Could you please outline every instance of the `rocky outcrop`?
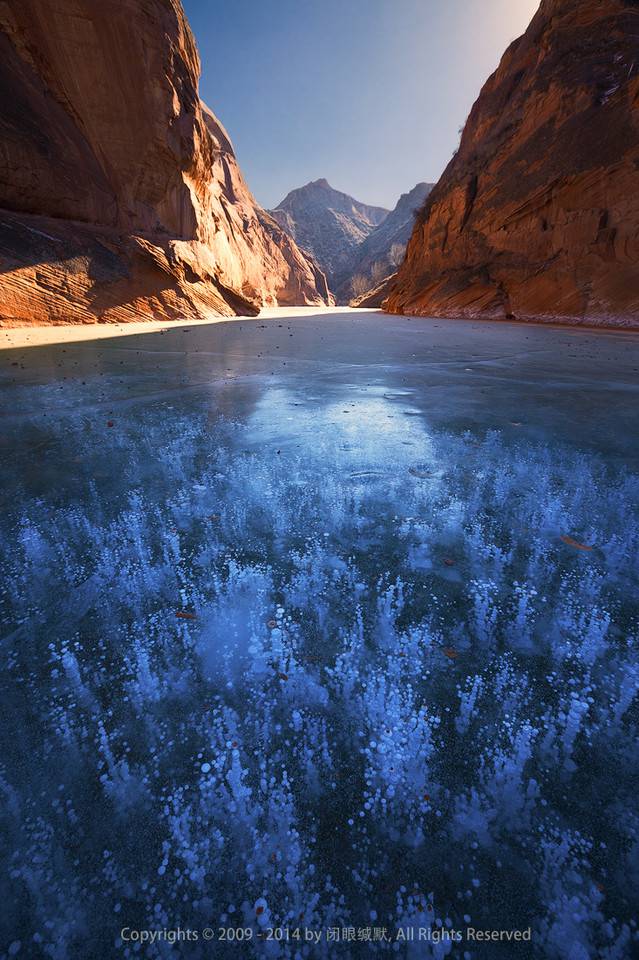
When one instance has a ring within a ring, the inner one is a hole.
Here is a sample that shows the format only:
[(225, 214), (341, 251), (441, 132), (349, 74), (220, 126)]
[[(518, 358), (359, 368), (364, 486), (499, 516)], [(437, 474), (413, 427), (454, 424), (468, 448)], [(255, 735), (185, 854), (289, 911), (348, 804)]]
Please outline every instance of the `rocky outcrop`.
[(378, 284), (373, 287), (362, 294), (353, 298), (349, 302), (349, 306), (356, 308), (381, 308), (391, 289), (397, 278), (397, 274), (393, 273), (386, 277)]
[(348, 303), (352, 296), (352, 277), (361, 277), (370, 281), (371, 287), (378, 287), (381, 278), (396, 269), (403, 258), (406, 246), (411, 236), (416, 216), (434, 185), (420, 181), (409, 193), (402, 194), (395, 207), (384, 219), (354, 251), (349, 268), (349, 275), (334, 292), (338, 303)]
[(315, 259), (327, 277), (332, 290), (336, 289), (350, 272), (354, 251), (385, 218), (389, 211), (385, 209), (361, 203), (344, 193), (333, 189), (325, 179), (318, 179), (290, 192), (278, 207), (270, 213), (304, 251), (308, 251)]
[(262, 304), (326, 302), (328, 290), (320, 271), (255, 203), (242, 178), (227, 134), (198, 98), (199, 58), (179, 0), (6, 0), (0, 4), (0, 317), (2, 324), (107, 322), (149, 318), (174, 319), (256, 312)]
[(639, 4), (634, 0), (544, 0), (526, 33), (507, 50), (496, 73), (488, 80), (470, 114), (456, 155), (426, 202), (412, 235), (405, 260), (385, 304), (388, 311), (427, 315), (554, 320), (600, 324), (639, 323)]

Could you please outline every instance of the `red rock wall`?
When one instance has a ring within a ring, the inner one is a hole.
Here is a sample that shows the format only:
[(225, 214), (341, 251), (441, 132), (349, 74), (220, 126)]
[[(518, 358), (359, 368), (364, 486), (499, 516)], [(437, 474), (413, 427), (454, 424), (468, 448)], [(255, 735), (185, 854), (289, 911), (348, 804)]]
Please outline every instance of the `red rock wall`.
[(630, 0), (544, 0), (525, 35), (508, 48), (496, 73), (486, 83), (468, 118), (458, 151), (426, 203), (414, 229), (405, 260), (384, 306), (391, 312), (457, 317), (509, 318), (625, 325), (639, 325), (639, 4)]
[(322, 303), (328, 296), (323, 275), (299, 249), (269, 224), (245, 185), (227, 136), (213, 115), (201, 104), (197, 90), (200, 68), (197, 50), (179, 0), (6, 0), (0, 4), (0, 322), (6, 324), (117, 321), (153, 317), (173, 319), (257, 311), (263, 303)]

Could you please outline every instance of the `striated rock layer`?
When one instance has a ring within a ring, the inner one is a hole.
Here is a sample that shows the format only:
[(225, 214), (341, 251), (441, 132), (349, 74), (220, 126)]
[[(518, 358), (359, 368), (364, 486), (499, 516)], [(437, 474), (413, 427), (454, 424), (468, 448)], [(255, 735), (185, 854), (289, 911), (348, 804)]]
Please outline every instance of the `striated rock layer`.
[(172, 319), (257, 312), (262, 304), (328, 303), (328, 290), (322, 272), (254, 201), (239, 170), (227, 133), (198, 97), (199, 57), (179, 0), (6, 0), (0, 4), (0, 323), (11, 324), (111, 322), (149, 317)]
[(526, 33), (508, 48), (496, 73), (488, 80), (467, 121), (458, 151), (427, 201), (413, 231), (405, 261), (385, 303), (387, 310), (425, 315), (560, 320), (598, 324), (635, 324), (639, 321), (639, 4), (631, 0), (544, 0)]

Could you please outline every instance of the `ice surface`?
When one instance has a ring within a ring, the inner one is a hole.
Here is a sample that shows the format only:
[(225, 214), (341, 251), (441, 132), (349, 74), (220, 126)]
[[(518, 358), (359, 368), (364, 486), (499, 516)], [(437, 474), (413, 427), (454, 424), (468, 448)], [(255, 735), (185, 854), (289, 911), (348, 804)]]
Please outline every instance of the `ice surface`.
[[(222, 945), (156, 943), (139, 951), (117, 939), (122, 929), (251, 927), (253, 940), (227, 947), (229, 957), (355, 957), (396, 952), (407, 957), (630, 958), (636, 948), (639, 889), (639, 752), (637, 747), (639, 518), (637, 337), (627, 334), (310, 312), (296, 319), (286, 316), (100, 341), (6, 351), (0, 354), (3, 404), (2, 625), (3, 746), (0, 778), (4, 799), (3, 949), (28, 957), (227, 956)], [(318, 943), (312, 947), (257, 938), (271, 927), (414, 928), (442, 925), (533, 930), (532, 947), (467, 944)]]

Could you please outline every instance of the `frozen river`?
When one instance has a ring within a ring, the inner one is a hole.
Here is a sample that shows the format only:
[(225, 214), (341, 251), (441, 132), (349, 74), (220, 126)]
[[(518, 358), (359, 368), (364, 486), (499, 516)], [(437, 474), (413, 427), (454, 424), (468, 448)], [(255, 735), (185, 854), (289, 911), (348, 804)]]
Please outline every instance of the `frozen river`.
[[(2, 511), (2, 786), (6, 833), (1, 954), (58, 958), (157, 957), (292, 957), (524, 958), (625, 960), (634, 954), (639, 902), (639, 719), (639, 333), (384, 316), (375, 312), (309, 309), (260, 317), (0, 350)], [(522, 939), (479, 942), (472, 930), (523, 932)], [(139, 944), (140, 931), (155, 932), (153, 943)]]

